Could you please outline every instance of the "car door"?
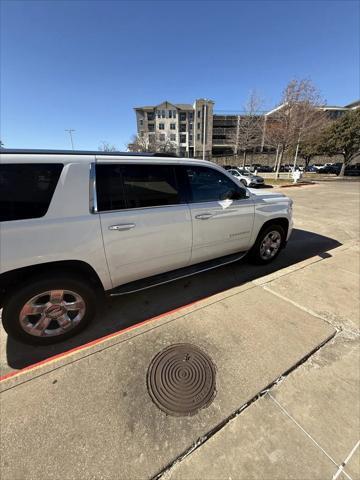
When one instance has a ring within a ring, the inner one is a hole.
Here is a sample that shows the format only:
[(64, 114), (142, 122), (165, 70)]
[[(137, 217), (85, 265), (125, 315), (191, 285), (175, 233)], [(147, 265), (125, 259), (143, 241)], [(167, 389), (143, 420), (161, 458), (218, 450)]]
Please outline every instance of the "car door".
[(247, 192), (238, 182), (216, 168), (201, 166), (182, 166), (183, 173), (188, 184), (189, 192), (189, 203), (193, 227), (193, 239), (191, 259), (192, 264), (223, 256), (237, 252), (246, 251), (249, 247), (254, 219), (254, 204)]
[(97, 163), (96, 168), (96, 186), (98, 210), (100, 214), (104, 246), (112, 282), (114, 286), (186, 266), (190, 261), (192, 238), (192, 227), (189, 207), (181, 197), (173, 165), (152, 163), (143, 164), (134, 162), (129, 164), (119, 163)]

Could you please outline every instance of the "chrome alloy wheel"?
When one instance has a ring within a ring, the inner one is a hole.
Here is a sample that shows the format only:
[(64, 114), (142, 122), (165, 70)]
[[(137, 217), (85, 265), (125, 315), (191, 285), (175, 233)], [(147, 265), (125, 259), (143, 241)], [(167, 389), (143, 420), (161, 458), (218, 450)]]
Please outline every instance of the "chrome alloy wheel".
[(264, 260), (268, 260), (272, 258), (276, 255), (280, 248), (281, 244), (281, 234), (276, 230), (269, 232), (264, 238), (260, 246), (260, 257)]
[(84, 317), (86, 309), (84, 300), (80, 295), (72, 291), (66, 290), (51, 290), (39, 294), (28, 300), (23, 307), (20, 312), (19, 318), (21, 326), (26, 333), (34, 336), (49, 337), (60, 335), (74, 328)]

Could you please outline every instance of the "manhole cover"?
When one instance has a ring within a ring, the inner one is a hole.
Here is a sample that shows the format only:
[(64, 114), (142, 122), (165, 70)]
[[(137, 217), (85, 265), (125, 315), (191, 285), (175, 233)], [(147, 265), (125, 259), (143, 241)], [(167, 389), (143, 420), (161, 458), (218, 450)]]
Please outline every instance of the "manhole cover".
[(176, 416), (180, 416), (193, 415), (200, 409), (208, 405), (212, 400), (215, 394), (216, 385), (215, 376), (215, 366), (209, 357), (201, 350), (197, 347), (190, 344), (175, 344), (158, 353), (153, 359), (149, 367), (147, 377), (147, 384), (149, 393), (152, 399), (157, 406), (166, 413)]

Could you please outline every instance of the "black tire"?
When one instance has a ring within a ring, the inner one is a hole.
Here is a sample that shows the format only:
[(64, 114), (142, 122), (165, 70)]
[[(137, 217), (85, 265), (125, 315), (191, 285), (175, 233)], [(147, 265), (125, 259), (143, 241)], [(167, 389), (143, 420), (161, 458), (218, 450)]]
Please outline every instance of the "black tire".
[[(261, 265), (267, 264), (273, 261), (279, 254), (281, 250), (285, 243), (286, 238), (284, 228), (280, 225), (275, 224), (271, 224), (264, 228), (260, 231), (255, 243), (249, 253), (249, 258), (252, 263), (259, 264), (263, 264)], [(269, 233), (275, 231), (279, 233), (281, 237), (280, 246), (276, 252), (271, 258), (265, 259), (262, 256), (260, 252), (260, 248), (264, 239)]]
[[(88, 325), (95, 315), (96, 311), (96, 290), (86, 280), (81, 277), (75, 276), (70, 276), (70, 274), (63, 274), (50, 277), (48, 276), (34, 277), (30, 279), (25, 283), (12, 290), (6, 297), (3, 305), (2, 322), (5, 330), (9, 336), (28, 344), (39, 345), (48, 345), (62, 341), (78, 333)], [(83, 301), (85, 307), (85, 311), (82, 317), (77, 324), (69, 328), (69, 330), (54, 336), (36, 336), (28, 333), (22, 326), (20, 320), (20, 313), (24, 305), (31, 299), (42, 293), (51, 290), (65, 290), (73, 292), (80, 296)]]

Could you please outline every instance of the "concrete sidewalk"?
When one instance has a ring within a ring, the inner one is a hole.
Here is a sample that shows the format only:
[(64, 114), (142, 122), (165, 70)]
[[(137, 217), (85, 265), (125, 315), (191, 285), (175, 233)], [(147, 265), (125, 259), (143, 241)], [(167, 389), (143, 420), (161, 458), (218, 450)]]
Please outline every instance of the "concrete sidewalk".
[(282, 299), (287, 298), (290, 302), (332, 324), (337, 330), (336, 336), (290, 374), (282, 377), (276, 385), (264, 393), (263, 397), (249, 406), (189, 455), (177, 462), (165, 472), (164, 478), (179, 479), (289, 479), (360, 478), (359, 435), (360, 429), (359, 284), (358, 245), (345, 249), (341, 248), (333, 252), (333, 256), (323, 261), (314, 263), (277, 279), (269, 277), (256, 282)]
[[(123, 335), (105, 341), (93, 349), (81, 351), (3, 382), (1, 400), (2, 479), (47, 479), (80, 478), (137, 479), (166, 475), (176, 478), (331, 478), (356, 444), (359, 424), (359, 392), (357, 311), (346, 310), (346, 317), (338, 314), (331, 306), (333, 297), (349, 308), (348, 292), (358, 292), (359, 277), (345, 259), (359, 248), (349, 244), (332, 251), (331, 258), (315, 257), (256, 281), (227, 291)], [(168, 417), (153, 404), (146, 389), (146, 372), (151, 359), (166, 346), (181, 342), (194, 343), (207, 352), (217, 366), (217, 394), (212, 404), (193, 417)], [(305, 305), (307, 294), (303, 298), (304, 305), (292, 299), (293, 284), (304, 285), (311, 290), (311, 283), (328, 277), (331, 268), (333, 279), (346, 275), (345, 286), (333, 282), (330, 290), (322, 290), (322, 303), (314, 310)], [(343, 471), (356, 478), (358, 466), (349, 464)], [(268, 393), (258, 400), (258, 394), (268, 388)], [(297, 277), (305, 275), (309, 278), (298, 283)], [(306, 359), (317, 348), (319, 352)]]

